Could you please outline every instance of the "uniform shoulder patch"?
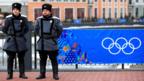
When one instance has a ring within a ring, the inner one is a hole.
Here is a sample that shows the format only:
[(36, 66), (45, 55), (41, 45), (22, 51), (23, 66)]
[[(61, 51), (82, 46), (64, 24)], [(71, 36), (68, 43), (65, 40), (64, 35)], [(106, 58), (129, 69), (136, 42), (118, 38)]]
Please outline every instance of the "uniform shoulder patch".
[(25, 15), (20, 15), (23, 17), (28, 17)]
[(36, 18), (39, 19), (40, 19), (44, 17), (42, 16), (38, 17)]
[(61, 19), (55, 16), (51, 17), (54, 19), (56, 19), (60, 20)]
[(8, 16), (5, 17), (8, 18), (12, 17), (12, 15), (8, 15)]

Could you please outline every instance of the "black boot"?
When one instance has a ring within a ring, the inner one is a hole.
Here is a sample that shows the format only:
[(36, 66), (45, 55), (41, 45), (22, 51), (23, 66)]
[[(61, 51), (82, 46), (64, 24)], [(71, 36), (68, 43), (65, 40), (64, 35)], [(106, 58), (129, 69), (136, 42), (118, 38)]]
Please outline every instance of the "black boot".
[(41, 74), (37, 77), (35, 78), (38, 79), (45, 79), (46, 78), (45, 73), (39, 73)]
[(53, 74), (53, 79), (58, 80), (59, 80), (59, 78), (58, 74)]
[(24, 73), (20, 73), (19, 79), (20, 78), (25, 79), (29, 79), (28, 78)]
[(9, 75), (8, 73), (7, 80), (9, 80), (13, 79), (13, 74), (11, 72)]

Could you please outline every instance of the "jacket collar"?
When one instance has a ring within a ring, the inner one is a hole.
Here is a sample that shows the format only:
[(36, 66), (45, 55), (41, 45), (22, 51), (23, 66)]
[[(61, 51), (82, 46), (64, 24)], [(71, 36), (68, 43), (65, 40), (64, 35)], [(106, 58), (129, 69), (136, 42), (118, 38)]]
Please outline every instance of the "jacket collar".
[(20, 13), (18, 16), (15, 16), (13, 13), (12, 15), (13, 17), (17, 19), (18, 19), (22, 16), (21, 15)]
[(44, 19), (51, 19), (52, 17), (52, 15), (47, 15), (49, 16), (43, 16)]

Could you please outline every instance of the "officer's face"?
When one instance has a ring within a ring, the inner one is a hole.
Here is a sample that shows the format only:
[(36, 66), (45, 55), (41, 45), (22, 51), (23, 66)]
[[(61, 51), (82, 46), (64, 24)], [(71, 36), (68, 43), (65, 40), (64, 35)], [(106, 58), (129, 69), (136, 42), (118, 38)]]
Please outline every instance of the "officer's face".
[(51, 12), (49, 10), (45, 9), (42, 11), (42, 15), (44, 16), (51, 15)]
[(15, 7), (12, 11), (12, 13), (16, 16), (18, 16), (20, 13), (21, 12), (17, 9)]

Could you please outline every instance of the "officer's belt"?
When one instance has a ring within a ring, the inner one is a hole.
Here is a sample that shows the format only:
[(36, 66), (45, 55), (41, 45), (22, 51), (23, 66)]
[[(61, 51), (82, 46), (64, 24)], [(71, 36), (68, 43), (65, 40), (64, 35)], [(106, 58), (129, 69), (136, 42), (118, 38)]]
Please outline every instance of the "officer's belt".
[(40, 38), (47, 39), (53, 39), (58, 37), (54, 36), (43, 35), (43, 38), (41, 35)]
[(8, 36), (17, 37), (23, 37), (23, 35), (20, 35), (8, 34)]

